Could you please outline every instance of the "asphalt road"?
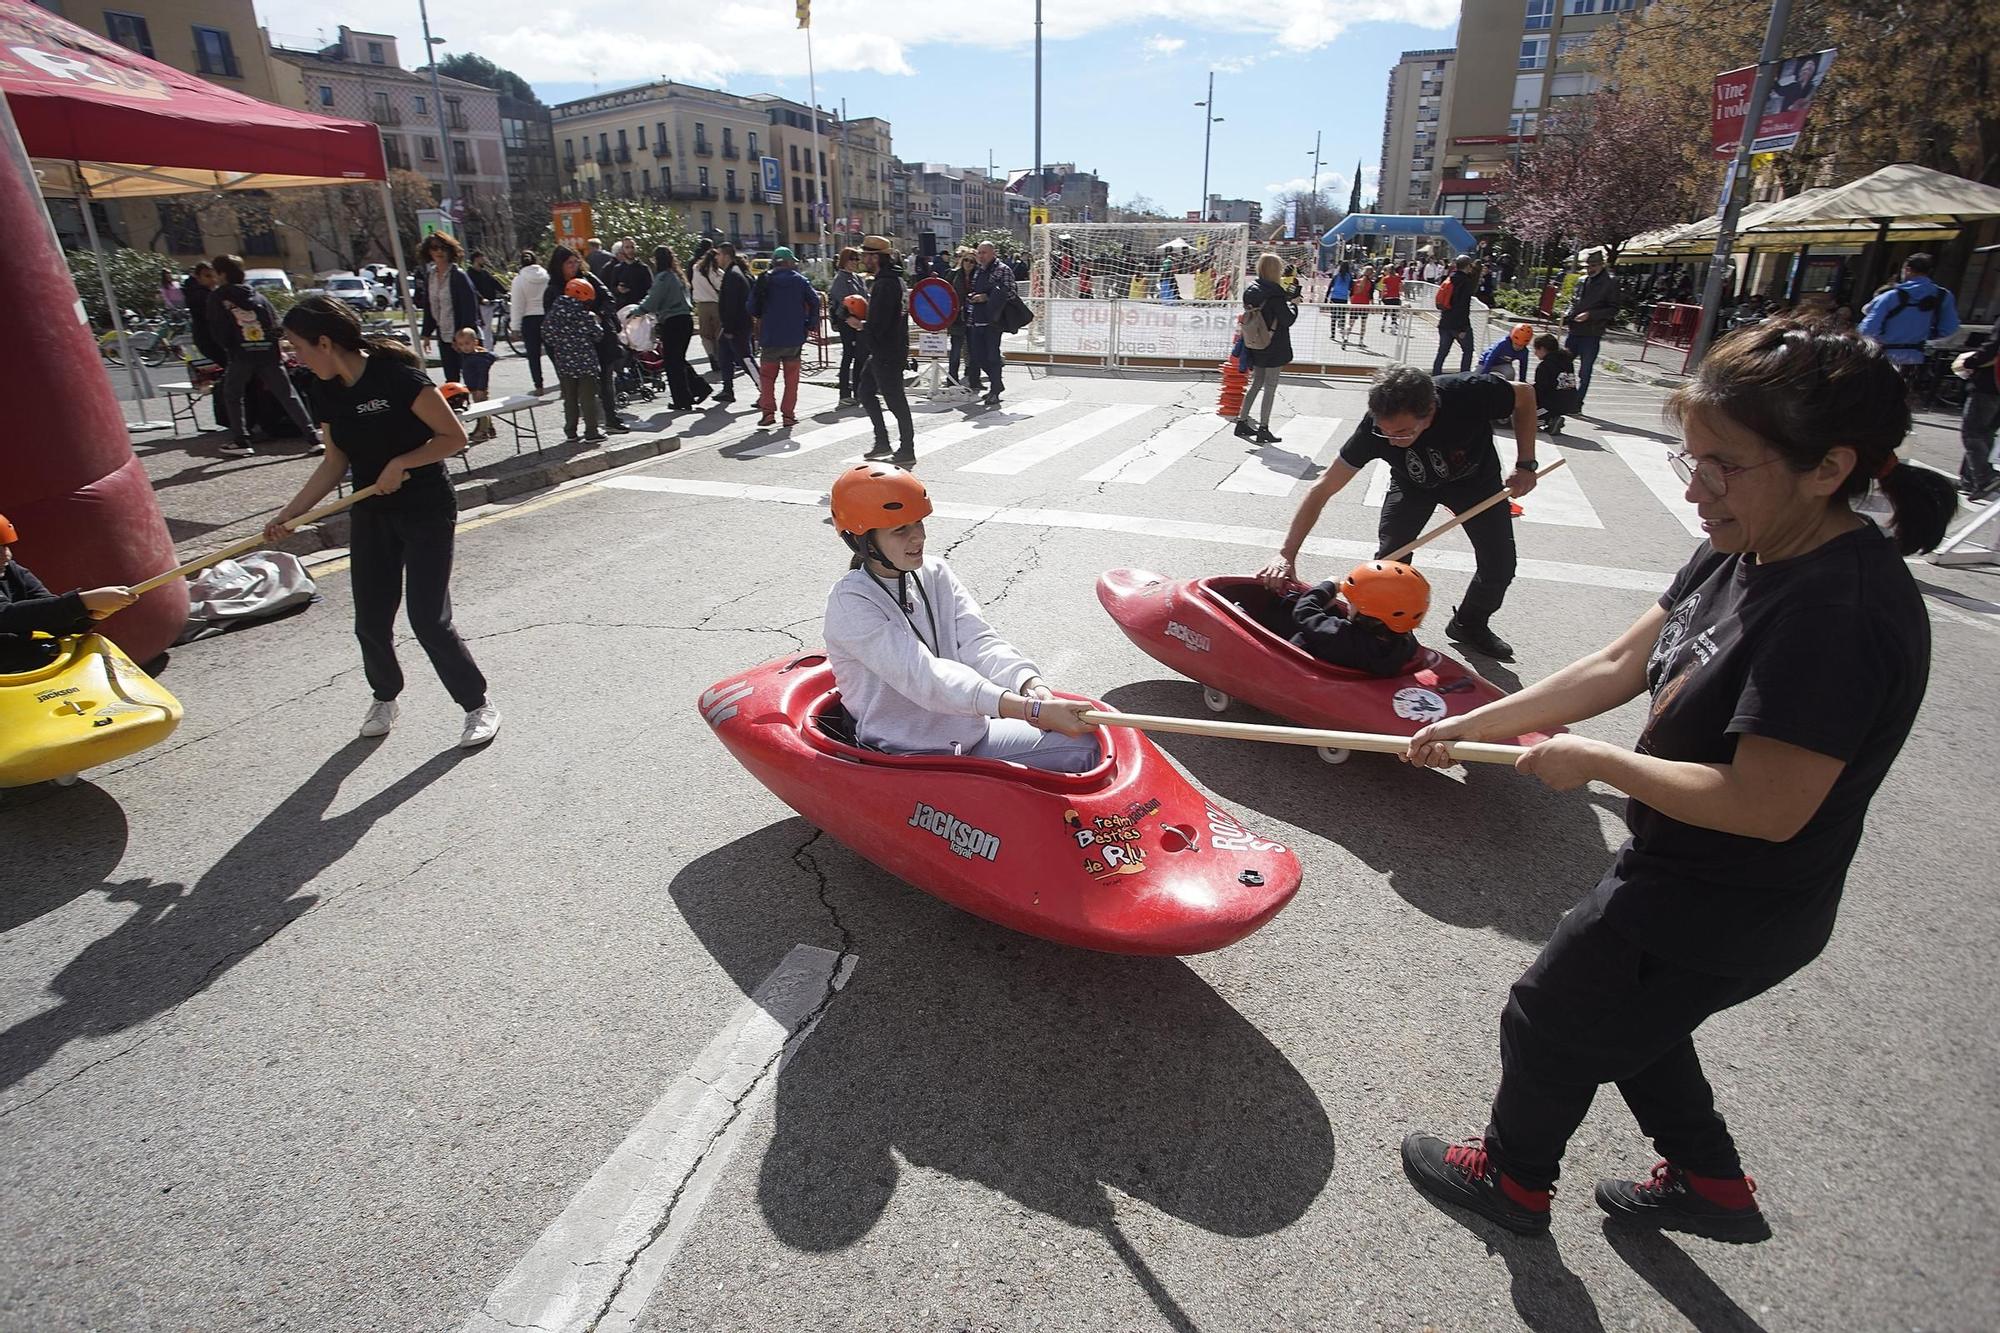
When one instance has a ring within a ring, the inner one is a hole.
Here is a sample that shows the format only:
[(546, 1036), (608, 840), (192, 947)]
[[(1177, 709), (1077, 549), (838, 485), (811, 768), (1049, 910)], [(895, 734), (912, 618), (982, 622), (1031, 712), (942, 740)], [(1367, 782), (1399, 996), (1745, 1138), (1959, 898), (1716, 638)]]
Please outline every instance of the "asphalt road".
[[(641, 466), (467, 519), (460, 540), (455, 609), (506, 719), (492, 748), (457, 752), (458, 715), (410, 643), (402, 723), (380, 743), (353, 739), (365, 702), (340, 562), (321, 568), (322, 602), (296, 618), (176, 649), (162, 676), (188, 708), (171, 742), (70, 787), (0, 796), (6, 948), (0, 955), (0, 1326), (23, 1329), (798, 1329), (1984, 1329), (1996, 1304), (1996, 905), (1990, 768), (2000, 587), (1991, 571), (1918, 569), (1935, 621), (1933, 684), (1913, 738), (1875, 805), (1832, 946), (1802, 975), (1704, 1029), (1703, 1052), (1777, 1235), (1752, 1248), (1607, 1231), (1588, 1196), (1597, 1175), (1644, 1173), (1655, 1159), (1615, 1093), (1601, 1097), (1570, 1150), (1552, 1240), (1528, 1241), (1429, 1204), (1402, 1179), (1396, 1144), (1412, 1128), (1459, 1136), (1483, 1123), (1505, 990), (1621, 838), (1618, 798), (1599, 788), (1561, 796), (1501, 769), (1431, 775), (1370, 755), (1330, 769), (1308, 751), (1163, 737), (1162, 746), (1212, 798), (1299, 852), (1306, 888), (1266, 929), (1224, 952), (1139, 961), (1062, 949), (980, 922), (894, 880), (795, 818), (725, 754), (694, 706), (699, 691), (748, 665), (814, 645), (824, 592), (846, 561), (815, 500), (865, 434), (825, 441), (833, 394), (814, 387), (790, 444), (737, 422)], [(1212, 381), (1015, 374), (1002, 412), (926, 414), (924, 476), (947, 509), (930, 530), (997, 624), (1059, 683), (1133, 711), (1200, 713), (1199, 691), (1130, 647), (1095, 603), (1094, 575), (1119, 564), (1183, 575), (1255, 568), (1302, 488), (1360, 411), (1359, 389), (1288, 384), (1274, 425), (1288, 443), (1253, 455), (1223, 429), (1162, 463), (1162, 430), (1214, 408)], [(1648, 481), (1663, 450), (1657, 390), (1605, 381), (1561, 447), (1574, 488), (1530, 497), (1519, 530), (1525, 571), (1495, 624), (1520, 651), (1498, 682), (1532, 681), (1606, 640), (1645, 608), (1694, 541)], [(1372, 540), (1375, 513), (1360, 482), (1331, 506), (1305, 573), (1330, 576)], [(1424, 562), (1448, 607), (1468, 575), (1456, 536)], [(1915, 452), (1948, 467), (1956, 443), (1932, 424)], [(1629, 742), (1633, 708), (1579, 728)]]

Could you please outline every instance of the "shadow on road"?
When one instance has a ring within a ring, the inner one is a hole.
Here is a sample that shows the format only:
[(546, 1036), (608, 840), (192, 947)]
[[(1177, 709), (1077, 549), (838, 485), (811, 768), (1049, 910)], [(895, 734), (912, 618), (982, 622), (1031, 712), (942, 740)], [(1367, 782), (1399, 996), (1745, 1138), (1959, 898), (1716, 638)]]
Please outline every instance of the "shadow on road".
[(1607, 1242), (1641, 1278), (1668, 1300), (1701, 1333), (1764, 1333), (1764, 1327), (1723, 1291), (1677, 1243), (1661, 1233), (1632, 1229), (1607, 1220), (1603, 1228)]
[[(90, 944), (52, 979), (47, 989), (61, 1002), (0, 1034), (0, 1087), (10, 1087), (49, 1061), (70, 1041), (115, 1034), (158, 1016), (204, 989), (311, 908), (319, 899), (298, 892), (353, 848), (378, 819), (398, 808), (473, 753), (455, 748), (435, 756), (351, 810), (329, 818), (325, 815), (343, 783), (377, 747), (376, 741), (356, 740), (341, 748), (232, 847), (192, 887), (141, 879), (103, 884), (110, 901), (136, 904), (137, 910), (114, 931)], [(45, 827), (58, 821), (67, 831), (70, 813), (55, 802), (44, 803)], [(107, 876), (117, 862), (98, 857)], [(94, 789), (77, 788), (68, 794), (88, 798)], [(82, 888), (57, 888), (73, 898)]]
[(61, 907), (101, 885), (113, 873), (125, 853), (129, 823), (117, 801), (101, 788), (85, 783), (64, 790), (49, 785), (32, 797), (7, 792), (7, 805), (0, 807), (0, 846), (7, 848), (5, 886), (0, 888), (0, 932), (12, 930)]
[[(1448, 925), (1472, 928), (1493, 927), (1516, 939), (1540, 944), (1570, 907), (1595, 885), (1610, 860), (1600, 822), (1586, 793), (1557, 793), (1500, 765), (1470, 765), (1461, 784), (1442, 774), (1410, 767), (1388, 755), (1358, 754), (1339, 767), (1328, 766), (1309, 748), (1162, 734), (1151, 738), (1204, 785), (1239, 809), (1273, 816), (1336, 843), (1388, 878), (1391, 889), (1417, 909)], [(1198, 685), (1157, 679), (1115, 688), (1104, 697), (1114, 708), (1135, 713), (1204, 716)], [(1240, 720), (1269, 721), (1245, 707)]]
[(669, 889), (690, 928), (747, 993), (795, 940), (774, 937), (774, 924), (796, 919), (823, 877), (843, 921), (866, 919), (854, 948), (861, 960), (846, 990), (779, 1075), (775, 1139), (761, 1167), (760, 1198), (768, 1223), (785, 1244), (819, 1253), (849, 1246), (867, 1235), (891, 1204), (901, 1162), (986, 1185), (1029, 1208), (1103, 1232), (1174, 1327), (1193, 1327), (1119, 1231), (1109, 1187), (1210, 1232), (1245, 1238), (1276, 1231), (1301, 1217), (1332, 1174), (1336, 1146), (1324, 1109), (1305, 1079), (1271, 1043), (1179, 959), (1111, 956), (1040, 942), (943, 907), (791, 818), (691, 862)]

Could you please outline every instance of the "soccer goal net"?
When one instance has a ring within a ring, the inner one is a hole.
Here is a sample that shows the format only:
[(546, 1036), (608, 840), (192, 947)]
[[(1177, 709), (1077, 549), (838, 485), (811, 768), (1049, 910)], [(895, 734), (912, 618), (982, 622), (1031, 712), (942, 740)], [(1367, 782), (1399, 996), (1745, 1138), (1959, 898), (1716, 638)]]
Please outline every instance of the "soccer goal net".
[(1240, 298), (1249, 264), (1250, 238), (1248, 224), (1151, 222), (1046, 224), (1031, 227), (1031, 295), (1059, 299), (1113, 299), (1143, 301), (1232, 301)]

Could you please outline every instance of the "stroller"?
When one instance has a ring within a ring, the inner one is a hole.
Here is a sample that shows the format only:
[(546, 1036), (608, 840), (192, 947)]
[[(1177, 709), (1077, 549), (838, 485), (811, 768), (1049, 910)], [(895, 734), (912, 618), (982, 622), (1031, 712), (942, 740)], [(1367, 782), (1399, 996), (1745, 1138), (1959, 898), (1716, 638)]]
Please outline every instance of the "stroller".
[(614, 369), (613, 386), (617, 401), (622, 405), (631, 402), (655, 400), (666, 388), (664, 359), (656, 349), (655, 321), (652, 315), (635, 315), (636, 306), (629, 306), (620, 311), (621, 341), (630, 353), (621, 357)]

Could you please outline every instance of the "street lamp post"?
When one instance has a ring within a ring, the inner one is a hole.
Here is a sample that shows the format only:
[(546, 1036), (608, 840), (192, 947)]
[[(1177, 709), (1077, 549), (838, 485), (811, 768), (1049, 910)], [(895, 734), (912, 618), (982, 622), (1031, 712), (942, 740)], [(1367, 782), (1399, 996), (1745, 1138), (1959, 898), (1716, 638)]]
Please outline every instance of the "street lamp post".
[(1317, 179), (1323, 160), (1321, 156), (1321, 131), (1315, 131), (1315, 147), (1313, 151), (1312, 191), (1307, 204), (1308, 224), (1308, 234), (1317, 240), (1316, 228), (1312, 221), (1313, 213), (1317, 200)]
[(440, 133), (440, 146), (446, 178), (447, 199), (450, 205), (446, 214), (454, 224), (454, 235), (456, 235), (457, 210), (464, 206), (459, 194), (438, 68), (436, 47), (443, 45), (443, 40), (432, 36), (429, 25), (426, 0), (418, 0), (422, 25), (426, 42), (435, 113)]
[(1208, 80), (1208, 95), (1206, 100), (1195, 102), (1196, 106), (1204, 108), (1204, 161), (1200, 205), (1197, 216), (1204, 222), (1209, 220), (1209, 182), (1210, 152), (1213, 124), (1221, 122), (1224, 118), (1213, 115), (1213, 72), (1209, 71)]

